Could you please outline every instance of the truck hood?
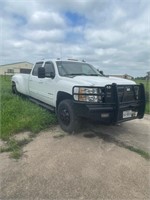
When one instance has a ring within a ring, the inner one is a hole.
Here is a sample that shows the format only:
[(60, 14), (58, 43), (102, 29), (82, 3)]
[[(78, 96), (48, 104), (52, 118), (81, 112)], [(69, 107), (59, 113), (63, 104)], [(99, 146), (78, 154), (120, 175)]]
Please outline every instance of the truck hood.
[(133, 81), (121, 78), (111, 77), (91, 76), (76, 76), (73, 78), (71, 78), (71, 82), (75, 82), (74, 83), (76, 82), (77, 85), (92, 86), (103, 86), (108, 85), (114, 83), (118, 84), (119, 85), (124, 85), (137, 84)]

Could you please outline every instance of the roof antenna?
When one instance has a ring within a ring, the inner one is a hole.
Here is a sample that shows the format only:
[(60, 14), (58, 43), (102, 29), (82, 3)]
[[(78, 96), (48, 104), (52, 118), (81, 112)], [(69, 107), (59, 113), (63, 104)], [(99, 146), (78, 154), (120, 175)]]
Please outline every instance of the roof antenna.
[(62, 61), (62, 46), (60, 46), (60, 58)]

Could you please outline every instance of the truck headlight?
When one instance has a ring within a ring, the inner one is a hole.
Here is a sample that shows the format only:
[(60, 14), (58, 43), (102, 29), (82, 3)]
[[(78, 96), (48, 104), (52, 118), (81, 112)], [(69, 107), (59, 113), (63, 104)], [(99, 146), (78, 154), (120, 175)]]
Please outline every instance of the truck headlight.
[(74, 100), (78, 101), (87, 102), (97, 102), (101, 101), (102, 97), (99, 94), (100, 90), (99, 92), (98, 88), (82, 87), (74, 87), (73, 92)]

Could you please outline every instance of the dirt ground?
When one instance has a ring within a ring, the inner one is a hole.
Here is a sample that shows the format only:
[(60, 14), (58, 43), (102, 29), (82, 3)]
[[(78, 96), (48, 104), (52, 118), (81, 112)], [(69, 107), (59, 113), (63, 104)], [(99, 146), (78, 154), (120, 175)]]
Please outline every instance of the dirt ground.
[[(65, 133), (57, 126), (39, 134), (34, 140), (24, 147), (24, 154), (22, 158), (17, 161), (10, 159), (8, 153), (4, 153), (0, 154), (0, 158), (1, 200), (6, 200), (10, 199), (19, 200), (46, 200), (50, 199), (55, 200), (89, 200), (103, 199), (120, 200), (132, 200), (136, 199), (143, 200), (148, 200), (150, 197), (150, 162), (138, 154), (118, 145), (116, 141), (122, 141), (122, 143), (133, 145), (146, 151), (149, 151), (149, 117), (145, 117), (145, 119), (127, 122), (119, 126), (111, 127), (92, 124), (88, 124), (80, 134), (76, 135), (68, 135)], [(103, 136), (105, 132), (106, 137)], [(115, 141), (111, 138), (115, 138)]]

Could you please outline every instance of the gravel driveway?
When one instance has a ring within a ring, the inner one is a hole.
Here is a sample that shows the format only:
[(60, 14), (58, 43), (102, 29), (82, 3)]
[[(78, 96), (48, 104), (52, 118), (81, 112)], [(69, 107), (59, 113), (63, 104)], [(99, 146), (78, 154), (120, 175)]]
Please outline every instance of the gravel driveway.
[[(139, 155), (123, 147), (117, 145), (117, 143), (100, 136), (102, 132), (108, 135), (114, 132), (114, 137), (122, 141), (133, 144), (133, 139), (136, 134), (140, 136), (140, 131), (149, 128), (148, 118), (143, 120), (136, 120), (134, 122), (128, 122), (116, 127), (108, 127), (91, 124), (90, 123), (88, 131), (84, 131), (77, 135), (67, 135), (57, 126), (45, 132), (41, 132), (34, 140), (24, 147), (24, 154), (22, 158), (17, 161), (9, 158), (9, 154), (7, 153), (0, 154), (1, 190), (1, 200), (7, 199), (22, 200), (35, 200), (47, 200), (49, 199), (68, 200), (72, 199), (77, 200), (89, 200), (104, 199), (132, 200), (136, 199), (143, 200), (148, 200), (150, 196), (149, 167), (150, 162), (143, 158)], [(131, 126), (138, 131), (136, 133), (131, 131)], [(96, 137), (86, 137), (84, 137), (91, 133)], [(141, 128), (140, 130), (134, 123), (137, 123)], [(122, 129), (122, 134), (118, 131)], [(135, 145), (140, 145), (135, 142)], [(143, 144), (144, 138), (142, 141), (142, 146)], [(148, 142), (144, 145), (147, 146)]]

